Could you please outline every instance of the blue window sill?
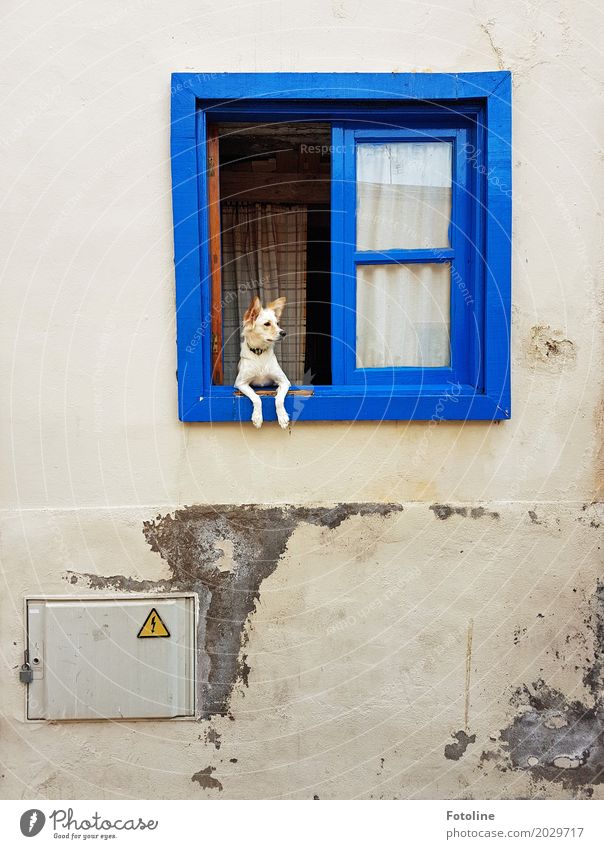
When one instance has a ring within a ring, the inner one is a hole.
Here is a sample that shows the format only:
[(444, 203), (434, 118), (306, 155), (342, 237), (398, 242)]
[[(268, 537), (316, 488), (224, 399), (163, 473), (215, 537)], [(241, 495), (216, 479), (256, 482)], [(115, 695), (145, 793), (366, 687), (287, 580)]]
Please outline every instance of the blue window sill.
[[(288, 395), (284, 404), (293, 424), (298, 421), (411, 420), (435, 421), (448, 420), (502, 420), (510, 418), (510, 412), (502, 406), (498, 399), (476, 393), (472, 387), (449, 384), (442, 386), (430, 386), (428, 390), (395, 387), (389, 392), (380, 387), (368, 387), (363, 391), (348, 387), (313, 387), (313, 395)], [(237, 394), (229, 387), (215, 387), (210, 395), (198, 399), (180, 418), (185, 422), (249, 421), (253, 406), (248, 399)], [(274, 396), (262, 395), (263, 416), (265, 421), (276, 421)]]

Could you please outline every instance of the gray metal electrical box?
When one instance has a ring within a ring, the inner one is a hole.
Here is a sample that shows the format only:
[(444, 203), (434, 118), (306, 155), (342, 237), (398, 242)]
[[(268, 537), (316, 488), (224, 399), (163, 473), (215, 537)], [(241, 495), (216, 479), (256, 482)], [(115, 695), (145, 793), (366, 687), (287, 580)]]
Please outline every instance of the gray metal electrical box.
[(35, 720), (148, 719), (191, 717), (195, 716), (195, 645), (196, 599), (195, 594), (171, 594), (167, 595), (92, 597), (38, 597), (26, 599), (27, 660), (27, 718)]

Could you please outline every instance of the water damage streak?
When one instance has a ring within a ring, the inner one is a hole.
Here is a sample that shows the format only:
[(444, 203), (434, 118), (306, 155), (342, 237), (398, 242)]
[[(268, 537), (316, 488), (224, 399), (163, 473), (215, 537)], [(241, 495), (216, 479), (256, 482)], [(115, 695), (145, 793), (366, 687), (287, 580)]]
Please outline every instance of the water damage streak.
[[(67, 580), (76, 581), (83, 576), (94, 589), (110, 588), (131, 591), (193, 591), (199, 593), (200, 609), (198, 640), (199, 650), (198, 663), (200, 716), (205, 719), (218, 715), (227, 715), (231, 693), (237, 681), (247, 685), (249, 670), (244, 649), (246, 641), (245, 625), (257, 602), (262, 582), (274, 572), (294, 531), (302, 523), (320, 526), (334, 531), (351, 516), (384, 517), (403, 510), (402, 505), (377, 503), (347, 503), (328, 507), (289, 506), (259, 507), (252, 505), (201, 505), (188, 507), (143, 523), (143, 533), (152, 550), (159, 553), (169, 566), (170, 578), (161, 582), (134, 581), (123, 576), (103, 577), (70, 573)], [(232, 560), (231, 568), (225, 568), (225, 556)]]

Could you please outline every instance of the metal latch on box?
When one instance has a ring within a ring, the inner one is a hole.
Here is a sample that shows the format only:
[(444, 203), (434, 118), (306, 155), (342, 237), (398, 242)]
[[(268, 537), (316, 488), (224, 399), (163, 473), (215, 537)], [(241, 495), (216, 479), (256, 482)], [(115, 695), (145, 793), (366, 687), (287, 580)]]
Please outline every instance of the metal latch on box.
[(30, 666), (29, 662), (28, 651), (25, 651), (24, 656), (24, 662), (20, 668), (19, 677), (20, 682), (24, 684), (30, 684), (33, 680), (33, 671)]

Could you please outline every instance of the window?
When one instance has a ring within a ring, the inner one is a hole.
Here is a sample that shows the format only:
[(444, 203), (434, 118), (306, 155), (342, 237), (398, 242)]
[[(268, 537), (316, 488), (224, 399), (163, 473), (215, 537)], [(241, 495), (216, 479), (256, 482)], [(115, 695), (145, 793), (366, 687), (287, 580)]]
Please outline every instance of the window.
[[(241, 315), (255, 293), (267, 300), (285, 294), (288, 300), (282, 323), (289, 335), (277, 355), (293, 385), (285, 405), (292, 420), (415, 419), (496, 420), (510, 418), (510, 73), (506, 72), (455, 75), (427, 74), (374, 75), (324, 74), (174, 74), (172, 89), (172, 158), (177, 310), (179, 414), (183, 421), (249, 420), (251, 402), (234, 390)], [(265, 420), (274, 418), (273, 398), (263, 400)]]

